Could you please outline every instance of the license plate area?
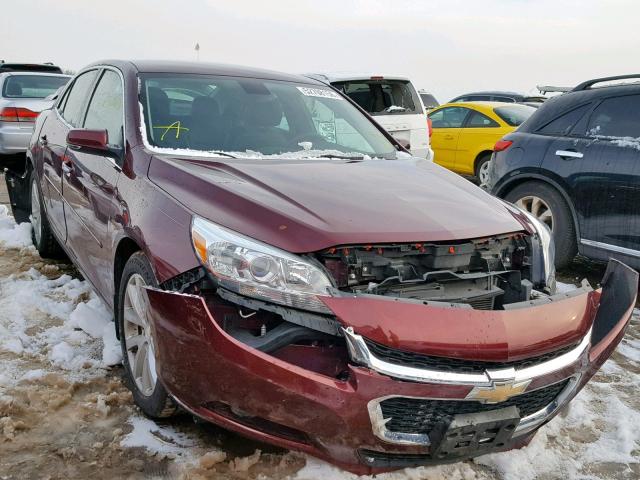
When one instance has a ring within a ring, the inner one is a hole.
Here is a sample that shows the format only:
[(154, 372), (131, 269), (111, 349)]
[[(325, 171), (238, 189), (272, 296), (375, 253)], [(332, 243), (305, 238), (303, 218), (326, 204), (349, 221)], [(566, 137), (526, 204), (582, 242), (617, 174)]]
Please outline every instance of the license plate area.
[(514, 406), (487, 412), (455, 415), (450, 424), (440, 432), (433, 432), (430, 436), (433, 442), (432, 457), (436, 459), (444, 459), (448, 457), (455, 457), (474, 456), (485, 450), (498, 449), (505, 446), (511, 438), (520, 420), (518, 409)]

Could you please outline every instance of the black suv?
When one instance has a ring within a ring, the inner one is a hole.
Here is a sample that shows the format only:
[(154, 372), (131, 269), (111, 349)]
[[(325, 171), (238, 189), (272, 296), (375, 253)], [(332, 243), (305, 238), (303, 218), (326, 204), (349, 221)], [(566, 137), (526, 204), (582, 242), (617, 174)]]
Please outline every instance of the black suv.
[(488, 187), (494, 194), (528, 210), (551, 228), (556, 244), (556, 266), (566, 266), (578, 252), (588, 257), (598, 260), (617, 258), (640, 270), (640, 83), (620, 83), (634, 79), (640, 82), (640, 74), (595, 79), (582, 83), (569, 92), (547, 101), (513, 133), (509, 134), (497, 143), (489, 171)]

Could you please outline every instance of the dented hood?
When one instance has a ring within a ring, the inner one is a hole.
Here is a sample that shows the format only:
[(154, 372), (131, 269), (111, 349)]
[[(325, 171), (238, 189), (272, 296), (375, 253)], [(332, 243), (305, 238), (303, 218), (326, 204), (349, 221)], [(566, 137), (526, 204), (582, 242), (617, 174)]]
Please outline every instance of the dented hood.
[(522, 230), (523, 226), (516, 220), (505, 204), (459, 176), (431, 163), (412, 160), (370, 160), (354, 162), (331, 159), (298, 160), (246, 159), (189, 159), (163, 156), (152, 159), (149, 172), (151, 180), (198, 215), (238, 232), (292, 252), (308, 252), (345, 244), (440, 241), (466, 239)]

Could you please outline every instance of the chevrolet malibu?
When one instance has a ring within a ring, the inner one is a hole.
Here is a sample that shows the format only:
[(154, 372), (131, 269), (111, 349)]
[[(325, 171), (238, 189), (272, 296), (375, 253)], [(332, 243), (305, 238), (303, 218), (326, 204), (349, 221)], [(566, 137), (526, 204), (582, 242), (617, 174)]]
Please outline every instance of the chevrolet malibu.
[(52, 108), (39, 115), (29, 148), (27, 172), (6, 175), (16, 219), (31, 218), (34, 244), (44, 257), (65, 251), (115, 315), (126, 377), (136, 404), (150, 417), (168, 417), (180, 409), (249, 437), (312, 454), (356, 473), (374, 473), (407, 466), (456, 461), (489, 452), (521, 447), (585, 385), (621, 340), (636, 300), (638, 274), (615, 260), (610, 262), (601, 289), (595, 291), (586, 283), (570, 293), (556, 293), (552, 238), (547, 228), (527, 213), (493, 197), (438, 165), (412, 157), (355, 103), (333, 88), (308, 78), (246, 68), (204, 64), (114, 61), (92, 64), (74, 77)]

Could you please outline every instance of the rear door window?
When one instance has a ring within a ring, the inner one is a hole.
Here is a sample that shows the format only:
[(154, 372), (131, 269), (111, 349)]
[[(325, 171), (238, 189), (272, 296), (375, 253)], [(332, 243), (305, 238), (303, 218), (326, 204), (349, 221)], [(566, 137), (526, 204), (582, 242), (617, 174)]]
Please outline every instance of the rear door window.
[(640, 137), (640, 118), (638, 114), (640, 111), (640, 95), (630, 95), (605, 99), (594, 110), (590, 118), (587, 130), (588, 136), (617, 137), (629, 137), (636, 138)]
[(578, 107), (563, 114), (556, 118), (539, 129), (538, 128), (538, 133), (550, 135), (556, 135), (561, 136), (568, 135), (576, 124), (578, 123), (588, 110), (591, 104), (587, 104)]
[(409, 81), (395, 80), (374, 80), (368, 81), (359, 81), (337, 82), (332, 85), (341, 90), (366, 111), (372, 115), (386, 115), (419, 114), (423, 113), (422, 109), (417, 93)]
[(111, 70), (105, 70), (95, 90), (90, 102), (87, 112), (84, 124), (84, 128), (91, 129), (107, 129), (109, 145), (120, 149), (123, 145), (123, 91), (121, 78), (117, 73)]
[(499, 127), (499, 124), (487, 116), (481, 113), (476, 111), (472, 111), (464, 127), (473, 128), (484, 128)]
[(432, 113), (429, 117), (432, 121), (432, 128), (461, 128), (466, 117), (469, 111), (468, 109), (460, 107), (447, 107)]
[(90, 70), (77, 77), (73, 84), (64, 101), (64, 105), (61, 113), (63, 117), (72, 127), (79, 127), (81, 124), (85, 105), (89, 95), (90, 90), (94, 82), (97, 75), (97, 70)]
[(537, 110), (533, 107), (524, 105), (508, 105), (510, 106), (498, 107), (493, 110), (501, 119), (511, 126), (519, 126), (533, 114)]

